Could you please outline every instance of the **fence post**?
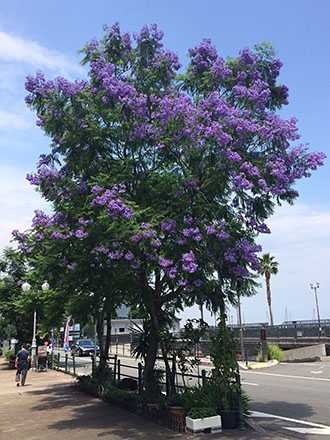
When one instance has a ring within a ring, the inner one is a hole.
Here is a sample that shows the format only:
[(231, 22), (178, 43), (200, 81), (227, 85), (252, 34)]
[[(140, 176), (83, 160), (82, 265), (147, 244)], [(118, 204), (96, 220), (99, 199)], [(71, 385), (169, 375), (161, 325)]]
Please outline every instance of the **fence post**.
[(238, 400), (239, 418), (239, 422), (238, 427), (241, 431), (245, 430), (245, 424), (243, 416), (242, 400), (241, 393), (241, 388), (240, 375), (238, 374), (236, 374), (236, 382), (238, 385), (238, 394), (237, 396)]
[(140, 395), (142, 392), (142, 367), (143, 369), (141, 362), (139, 362), (138, 365), (138, 391)]
[(170, 378), (168, 373), (166, 370), (166, 383), (165, 381), (166, 389), (166, 396), (170, 396)]
[(118, 382), (120, 382), (120, 359), (118, 359)]
[(66, 352), (65, 357), (65, 373), (67, 373), (68, 369), (68, 355)]
[(202, 386), (204, 386), (206, 381), (206, 372), (204, 369), (201, 371), (202, 381)]
[(54, 367), (54, 358), (53, 360), (54, 356), (53, 351), (51, 354), (51, 369), (55, 368)]
[(175, 394), (176, 373), (176, 356), (174, 353), (172, 361), (172, 371), (171, 385), (170, 395)]
[(115, 382), (116, 379), (117, 367), (117, 355), (115, 355), (114, 358), (114, 372), (113, 376)]
[(74, 353), (72, 357), (73, 361), (73, 373), (75, 376), (76, 372), (76, 367), (75, 360), (75, 356)]
[(57, 356), (57, 363), (58, 361), (57, 367), (58, 372), (60, 368), (60, 353), (58, 353)]

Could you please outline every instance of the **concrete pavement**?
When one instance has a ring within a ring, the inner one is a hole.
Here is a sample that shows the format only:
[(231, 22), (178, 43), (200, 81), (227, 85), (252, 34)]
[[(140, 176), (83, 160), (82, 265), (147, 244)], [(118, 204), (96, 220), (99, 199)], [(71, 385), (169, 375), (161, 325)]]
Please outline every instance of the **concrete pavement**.
[(50, 440), (75, 440), (100, 439), (109, 440), (144, 439), (148, 440), (195, 439), (220, 439), (227, 440), (232, 439), (251, 440), (276, 438), (259, 429), (255, 430), (250, 427), (245, 431), (224, 431), (218, 434), (204, 434), (195, 436), (186, 434), (178, 434), (109, 404), (80, 392), (73, 386), (74, 380), (71, 376), (58, 372), (49, 370), (39, 373), (29, 370), (25, 387), (17, 387), (14, 381), (15, 370), (10, 370), (7, 363), (1, 358), (0, 363), (0, 440), (39, 440), (43, 438)]

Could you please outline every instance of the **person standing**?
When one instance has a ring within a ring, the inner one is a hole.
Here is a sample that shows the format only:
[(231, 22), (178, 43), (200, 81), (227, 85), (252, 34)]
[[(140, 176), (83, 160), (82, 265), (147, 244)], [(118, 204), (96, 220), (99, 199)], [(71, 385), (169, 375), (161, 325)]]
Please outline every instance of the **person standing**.
[(21, 346), (21, 350), (19, 350), (16, 356), (15, 363), (15, 367), (17, 370), (15, 380), (16, 378), (17, 386), (19, 386), (20, 378), (21, 380), (21, 386), (24, 386), (29, 366), (30, 358), (30, 354), (28, 350), (26, 348), (26, 344), (23, 343)]

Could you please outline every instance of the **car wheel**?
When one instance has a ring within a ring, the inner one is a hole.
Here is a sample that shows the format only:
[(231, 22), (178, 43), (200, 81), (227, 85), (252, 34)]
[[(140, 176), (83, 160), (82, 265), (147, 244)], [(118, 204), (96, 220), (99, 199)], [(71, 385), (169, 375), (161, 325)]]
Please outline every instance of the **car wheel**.
[(79, 350), (79, 354), (77, 355), (82, 356), (83, 354), (83, 353), (81, 349)]

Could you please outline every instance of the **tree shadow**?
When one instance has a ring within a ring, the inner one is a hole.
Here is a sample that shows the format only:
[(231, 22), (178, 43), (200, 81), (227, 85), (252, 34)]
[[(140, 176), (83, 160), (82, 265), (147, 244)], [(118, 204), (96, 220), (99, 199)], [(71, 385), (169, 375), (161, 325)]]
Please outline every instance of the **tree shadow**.
[(46, 396), (40, 399), (40, 404), (30, 408), (35, 411), (50, 411), (57, 408), (62, 408), (66, 406), (81, 405), (86, 405), (86, 398), (96, 401), (98, 399), (87, 396), (81, 392), (73, 386), (69, 386), (65, 384), (56, 385), (50, 386), (46, 389), (29, 391), (28, 393), (32, 395), (41, 396)]
[(253, 401), (252, 406), (254, 411), (256, 411), (279, 416), (292, 418), (296, 418), (300, 419), (305, 420), (315, 414), (314, 409), (310, 405), (302, 403), (292, 403), (284, 401), (278, 401), (274, 401), (264, 402)]
[(76, 430), (80, 432), (85, 432), (87, 438), (101, 438), (144, 439), (166, 440), (177, 439), (186, 439), (187, 435), (176, 433), (136, 415), (93, 397), (85, 394), (72, 386), (61, 386), (58, 388), (51, 386), (47, 389), (30, 391), (29, 393), (40, 396), (39, 403), (31, 408), (32, 411), (39, 412), (52, 412), (54, 422), (51, 423), (47, 422), (45, 427), (50, 430), (54, 430), (61, 432)]

